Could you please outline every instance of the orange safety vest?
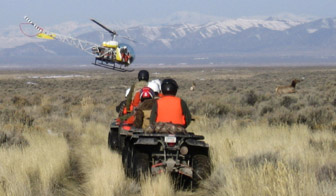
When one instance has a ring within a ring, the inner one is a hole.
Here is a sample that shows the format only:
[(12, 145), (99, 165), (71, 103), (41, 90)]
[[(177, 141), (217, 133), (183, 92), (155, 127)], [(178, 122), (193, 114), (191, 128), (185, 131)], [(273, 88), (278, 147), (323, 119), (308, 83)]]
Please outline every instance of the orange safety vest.
[(131, 125), (133, 125), (135, 120), (135, 116), (133, 115), (131, 116), (126, 120), (122, 123), (124, 124)]
[(122, 114), (124, 115), (128, 113), (128, 112), (132, 112), (134, 108), (132, 104), (131, 103), (129, 110), (125, 107), (124, 106)]
[(185, 115), (184, 117), (182, 108), (181, 103), (181, 99), (177, 97), (173, 96), (164, 96), (157, 100), (157, 115), (156, 122), (164, 122), (182, 125), (186, 125), (185, 119)]
[[(133, 124), (135, 119), (135, 116), (133, 115), (132, 114), (129, 118), (123, 121), (123, 124)], [(125, 106), (123, 110), (123, 115), (127, 115), (128, 113), (127, 109)], [(133, 111), (134, 108), (131, 104), (130, 109), (130, 111)], [(120, 119), (116, 120), (120, 123), (121, 121)]]
[(135, 108), (136, 107), (140, 104), (141, 100), (140, 99), (140, 91), (136, 92), (136, 94), (134, 96), (134, 100), (133, 98), (132, 104)]

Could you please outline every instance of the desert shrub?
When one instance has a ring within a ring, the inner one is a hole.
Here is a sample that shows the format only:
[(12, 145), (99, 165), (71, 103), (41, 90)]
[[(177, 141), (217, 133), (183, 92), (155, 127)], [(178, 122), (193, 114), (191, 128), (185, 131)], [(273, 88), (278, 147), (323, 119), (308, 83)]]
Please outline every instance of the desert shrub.
[(226, 115), (229, 111), (230, 110), (228, 106), (224, 104), (219, 103), (215, 103), (213, 104), (209, 103), (207, 104), (206, 105), (206, 113), (205, 111), (206, 116), (210, 117), (214, 117)]
[(267, 115), (268, 117), (267, 119), (269, 124), (272, 125), (282, 125), (280, 124), (292, 125), (296, 120), (294, 115), (291, 111), (286, 108), (282, 107), (277, 111), (269, 115)]
[(307, 124), (308, 120), (308, 118), (307, 114), (303, 112), (299, 112), (297, 118), (297, 123), (302, 124)]
[(334, 113), (330, 108), (326, 107), (320, 107), (316, 108), (314, 107), (310, 107), (305, 110), (299, 115), (298, 122), (307, 124), (310, 128), (315, 129), (321, 128), (321, 126), (330, 126), (332, 121), (334, 118)]
[(10, 118), (14, 115), (12, 113), (16, 112), (15, 111), (15, 110), (8, 108), (1, 108), (0, 111), (0, 120), (2, 123), (6, 123), (10, 122), (12, 118)]
[(202, 100), (198, 101), (188, 101), (188, 106), (192, 114), (199, 114), (204, 115), (208, 117), (220, 117), (225, 115), (229, 113), (231, 109), (230, 108), (226, 103), (221, 103), (220, 101), (216, 100), (217, 101), (211, 100), (209, 100), (205, 101)]
[(308, 104), (310, 106), (315, 106), (315, 107), (320, 105), (319, 100), (316, 96), (311, 96), (310, 94), (307, 98)]
[(81, 105), (81, 111), (80, 115), (82, 120), (85, 121), (89, 121), (91, 117), (92, 112), (93, 113), (95, 106), (94, 102), (96, 101), (90, 97), (83, 97), (83, 98), (80, 103)]
[(23, 108), (22, 107), (31, 105), (29, 101), (25, 97), (17, 96), (13, 96), (15, 97), (11, 98), (12, 103), (17, 107), (19, 108)]
[(292, 111), (298, 111), (305, 107), (305, 105), (301, 103), (298, 103), (291, 105), (290, 108)]
[(0, 130), (0, 147), (10, 147), (12, 146), (25, 147), (29, 145), (28, 141), (23, 136), (21, 131), (15, 130), (6, 131)]
[(316, 171), (316, 176), (317, 180), (319, 183), (324, 181), (331, 182), (329, 181), (336, 182), (336, 164), (328, 164), (330, 165), (325, 165), (318, 169), (317, 173)]
[(336, 133), (336, 121), (333, 121), (331, 124), (331, 130)]
[(45, 105), (41, 106), (41, 114), (44, 115), (50, 115), (53, 110), (53, 106), (50, 104)]
[(241, 107), (243, 106), (236, 106), (238, 107), (234, 107), (233, 111), (232, 111), (235, 116), (239, 118), (252, 117), (255, 111), (255, 108), (251, 106), (247, 106)]
[(37, 105), (37, 106), (41, 104), (42, 98), (41, 94), (36, 94), (32, 96), (31, 95), (29, 102), (33, 105)]
[(19, 123), (25, 126), (27, 126), (29, 127), (33, 125), (34, 119), (31, 115), (27, 114), (25, 110), (23, 109), (18, 110), (7, 108), (3, 110), (0, 110), (0, 118), (3, 123)]
[(317, 150), (324, 150), (324, 145), (325, 141), (317, 140), (312, 138), (310, 139), (309, 140), (309, 146)]
[(284, 96), (281, 101), (280, 104), (282, 106), (283, 106), (287, 108), (289, 108), (292, 104), (297, 103), (297, 98), (289, 96)]
[(115, 107), (108, 107), (107, 105), (101, 104), (96, 104), (98, 105), (94, 105), (94, 107), (92, 113), (91, 113), (89, 118), (91, 121), (103, 123), (110, 123), (111, 120), (116, 117)]
[(264, 93), (263, 91), (263, 93), (258, 95), (258, 101), (260, 102), (264, 102), (271, 101), (274, 96), (273, 95), (275, 94), (268, 92)]
[(291, 113), (282, 113), (279, 117), (279, 119), (281, 123), (289, 125), (293, 125), (294, 121), (295, 123), (295, 118), (293, 114)]
[(49, 115), (56, 109), (55, 107), (52, 103), (51, 97), (47, 96), (43, 96), (41, 100), (41, 106), (40, 111), (41, 109), (41, 113), (44, 117), (45, 115)]
[(248, 158), (242, 157), (238, 157), (234, 158), (233, 162), (234, 162), (236, 167), (241, 168), (253, 167), (257, 167), (262, 166), (267, 163), (271, 163), (275, 165), (276, 165), (279, 159), (279, 154), (275, 152), (263, 152), (265, 153), (257, 154), (256, 154)]
[(79, 105), (81, 104), (82, 97), (77, 95), (69, 94), (71, 95), (66, 95), (62, 97), (62, 100), (64, 104)]
[(21, 111), (16, 111), (15, 114), (14, 113), (16, 119), (22, 124), (29, 127), (33, 125), (34, 119), (31, 115), (27, 114), (25, 110), (19, 110)]
[(309, 139), (309, 146), (310, 146), (315, 149), (317, 150), (326, 151), (324, 150), (329, 150), (329, 149), (333, 151), (335, 151), (336, 149), (336, 140), (328, 139), (316, 139), (313, 138)]
[(268, 113), (272, 113), (274, 110), (275, 109), (271, 106), (266, 104), (260, 104), (259, 107), (261, 108), (259, 114), (261, 116), (263, 116)]
[(253, 91), (255, 90), (251, 90), (249, 91), (242, 97), (241, 101), (242, 105), (246, 105), (245, 104), (249, 105), (254, 106), (255, 104), (258, 100), (258, 95)]

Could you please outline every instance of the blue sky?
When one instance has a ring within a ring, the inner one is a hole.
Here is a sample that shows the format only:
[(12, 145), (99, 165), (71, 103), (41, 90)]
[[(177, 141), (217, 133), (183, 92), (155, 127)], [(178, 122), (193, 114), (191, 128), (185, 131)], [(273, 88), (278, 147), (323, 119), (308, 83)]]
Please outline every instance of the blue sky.
[(88, 22), (90, 18), (94, 18), (102, 22), (106, 23), (134, 21), (148, 21), (154, 19), (164, 18), (176, 12), (191, 12), (219, 17), (230, 18), (261, 16), (273, 16), (285, 13), (290, 13), (296, 15), (317, 17), (321, 18), (332, 17), (336, 17), (336, 0), (62, 0), (57, 1), (35, 0), (1, 0), (0, 7), (0, 29), (12, 25), (17, 25), (23, 21), (23, 16), (27, 15), (40, 24), (45, 25), (53, 25), (68, 21), (75, 21), (81, 23)]

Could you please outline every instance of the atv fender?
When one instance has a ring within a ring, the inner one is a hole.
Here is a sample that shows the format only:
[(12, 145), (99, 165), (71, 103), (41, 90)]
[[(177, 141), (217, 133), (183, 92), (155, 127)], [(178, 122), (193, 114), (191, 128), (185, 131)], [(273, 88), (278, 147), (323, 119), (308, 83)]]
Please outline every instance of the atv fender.
[(186, 139), (186, 141), (185, 141), (189, 146), (200, 147), (209, 148), (209, 145), (204, 142), (205, 141), (200, 141), (193, 139)]
[(159, 143), (158, 139), (156, 138), (140, 138), (133, 144), (136, 145), (158, 145)]

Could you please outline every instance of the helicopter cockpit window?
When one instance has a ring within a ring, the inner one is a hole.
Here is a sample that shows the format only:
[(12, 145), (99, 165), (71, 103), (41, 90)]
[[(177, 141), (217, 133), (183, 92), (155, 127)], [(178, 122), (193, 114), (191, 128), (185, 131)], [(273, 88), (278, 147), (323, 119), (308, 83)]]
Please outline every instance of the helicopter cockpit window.
[(129, 59), (130, 57), (130, 63), (132, 63), (134, 61), (135, 57), (135, 53), (133, 49), (130, 45), (124, 43), (120, 43), (119, 45), (120, 49), (120, 53), (124, 54), (128, 56)]

